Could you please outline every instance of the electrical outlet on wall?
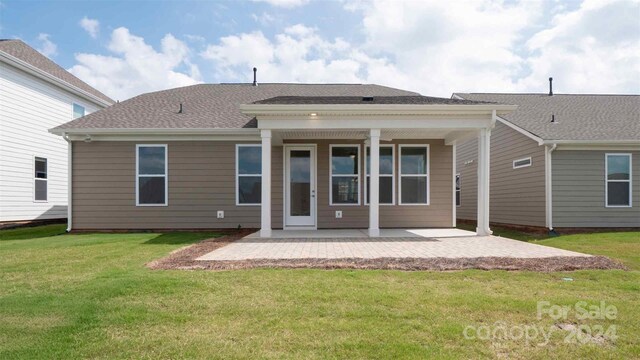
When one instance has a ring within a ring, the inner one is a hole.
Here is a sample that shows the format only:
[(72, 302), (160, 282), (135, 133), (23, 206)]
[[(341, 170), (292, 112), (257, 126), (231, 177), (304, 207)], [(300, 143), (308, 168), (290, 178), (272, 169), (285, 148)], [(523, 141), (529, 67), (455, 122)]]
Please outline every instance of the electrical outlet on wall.
[(217, 218), (220, 219), (224, 219), (224, 211), (217, 211)]
[(340, 219), (342, 218), (342, 212), (341, 210), (337, 210), (336, 212), (335, 210), (335, 218)]

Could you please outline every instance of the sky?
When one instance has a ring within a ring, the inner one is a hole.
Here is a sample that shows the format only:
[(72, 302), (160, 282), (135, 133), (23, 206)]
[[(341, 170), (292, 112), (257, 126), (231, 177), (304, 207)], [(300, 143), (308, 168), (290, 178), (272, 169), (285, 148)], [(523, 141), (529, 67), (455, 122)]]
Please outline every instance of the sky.
[(207, 1), (22, 1), (0, 0), (0, 38), (19, 38), (83, 80), (114, 99), (123, 100), (142, 93), (201, 83), (252, 82), (252, 67), (258, 67), (258, 82), (347, 83), (374, 83), (418, 92), (424, 95), (448, 97), (454, 92), (548, 92), (548, 77), (553, 76), (555, 93), (640, 93), (640, 0), (475, 0), (366, 1), (358, 0), (326, 1), (300, 0)]

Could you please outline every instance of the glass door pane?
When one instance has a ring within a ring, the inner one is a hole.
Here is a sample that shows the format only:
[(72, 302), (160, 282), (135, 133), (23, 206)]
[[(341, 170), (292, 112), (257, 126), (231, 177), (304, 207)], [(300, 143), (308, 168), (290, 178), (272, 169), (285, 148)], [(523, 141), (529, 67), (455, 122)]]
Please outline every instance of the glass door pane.
[(289, 202), (290, 216), (311, 216), (311, 150), (290, 150), (290, 176), (289, 180), (290, 184), (290, 191)]

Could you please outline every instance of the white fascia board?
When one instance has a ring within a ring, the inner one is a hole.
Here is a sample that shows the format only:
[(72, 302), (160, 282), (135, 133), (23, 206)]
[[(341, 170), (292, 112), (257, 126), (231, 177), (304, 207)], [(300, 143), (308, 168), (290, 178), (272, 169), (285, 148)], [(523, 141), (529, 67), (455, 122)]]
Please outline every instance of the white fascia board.
[(549, 140), (544, 143), (550, 145), (557, 145), (557, 150), (561, 151), (564, 150), (596, 150), (627, 151), (640, 151), (640, 140)]
[(573, 144), (594, 145), (600, 144), (623, 145), (640, 145), (640, 139), (638, 140), (545, 140), (544, 143), (547, 144)]
[(308, 115), (315, 112), (318, 116), (327, 115), (423, 115), (445, 114), (452, 115), (456, 114), (465, 115), (491, 115), (494, 110), (499, 114), (509, 113), (517, 109), (516, 105), (485, 104), (467, 105), (456, 104), (454, 105), (430, 104), (311, 104), (295, 105), (291, 104), (287, 105), (271, 104), (242, 104), (239, 109), (245, 114), (257, 116), (264, 115), (279, 115), (283, 116), (292, 115)]
[(250, 129), (53, 129), (49, 132), (59, 135), (66, 136), (73, 141), (84, 141), (90, 138), (90, 141), (200, 141), (210, 140), (222, 141), (260, 141), (260, 130), (254, 128)]
[(4, 52), (0, 51), (0, 61), (1, 61), (26, 72), (39, 78), (62, 88), (89, 101), (102, 107), (106, 107), (112, 105), (113, 103), (105, 100), (81, 89), (62, 80), (32, 65)]
[(91, 135), (95, 134), (124, 135), (198, 135), (256, 135), (260, 136), (260, 130), (256, 128), (175, 128), (94, 128), (73, 128), (61, 129), (55, 128), (48, 131), (56, 135), (69, 134), (76, 134)]
[(501, 117), (497, 116), (497, 120), (511, 128), (535, 141), (540, 145), (541, 145), (545, 144), (545, 140), (518, 126)]
[(430, 119), (422, 117), (416, 117), (397, 119), (391, 117), (375, 118), (366, 116), (357, 118), (349, 117), (323, 118), (295, 117), (289, 117), (285, 118), (279, 117), (259, 118), (258, 122), (260, 129), (285, 130), (322, 129), (368, 129), (373, 128), (385, 130), (386, 129), (474, 129), (489, 128), (491, 124), (491, 119), (488, 115), (486, 118), (462, 119), (448, 118)]

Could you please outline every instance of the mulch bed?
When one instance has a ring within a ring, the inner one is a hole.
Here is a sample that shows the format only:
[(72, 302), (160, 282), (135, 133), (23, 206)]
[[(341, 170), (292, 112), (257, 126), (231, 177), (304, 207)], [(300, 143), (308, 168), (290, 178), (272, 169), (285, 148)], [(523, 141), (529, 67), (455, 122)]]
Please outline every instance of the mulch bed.
[(161, 270), (177, 269), (182, 270), (228, 270), (262, 268), (288, 268), (292, 269), (301, 268), (328, 269), (382, 269), (412, 271), (428, 270), (441, 271), (447, 271), (471, 269), (490, 270), (521, 270), (545, 272), (562, 271), (570, 271), (588, 269), (620, 269), (627, 270), (625, 266), (604, 256), (578, 257), (520, 258), (489, 257), (467, 258), (385, 258), (369, 259), (355, 258), (333, 259), (256, 259), (237, 261), (200, 261), (195, 259), (235, 241), (251, 233), (251, 231), (241, 231), (218, 238), (208, 239), (177, 250), (165, 257), (146, 264), (150, 269)]

